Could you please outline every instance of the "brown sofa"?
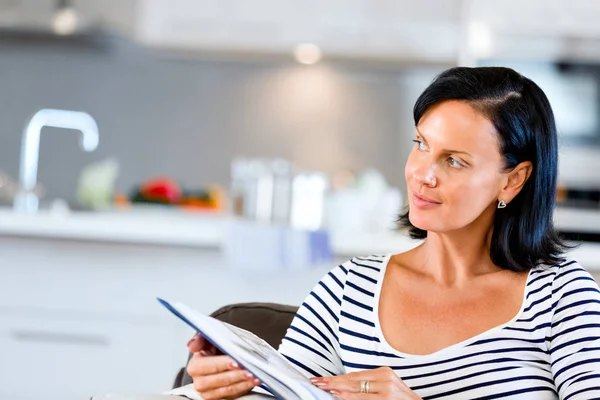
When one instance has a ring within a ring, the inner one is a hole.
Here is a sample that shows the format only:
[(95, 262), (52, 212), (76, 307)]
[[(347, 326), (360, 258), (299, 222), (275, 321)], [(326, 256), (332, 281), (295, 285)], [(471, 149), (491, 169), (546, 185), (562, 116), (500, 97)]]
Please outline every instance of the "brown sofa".
[[(252, 332), (266, 341), (273, 347), (277, 348), (285, 334), (287, 329), (290, 325), (298, 307), (271, 303), (241, 303), (225, 306), (212, 313), (211, 316), (215, 318)], [(174, 388), (186, 385), (193, 382), (183, 367), (177, 375), (174, 384)]]

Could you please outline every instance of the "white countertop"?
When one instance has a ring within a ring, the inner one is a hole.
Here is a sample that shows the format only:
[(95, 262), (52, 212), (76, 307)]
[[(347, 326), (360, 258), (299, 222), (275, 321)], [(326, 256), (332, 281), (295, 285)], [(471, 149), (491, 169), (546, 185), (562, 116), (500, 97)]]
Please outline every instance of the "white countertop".
[[(17, 214), (10, 209), (0, 209), (0, 235), (7, 236), (39, 237), (48, 238), (160, 245), (187, 246), (217, 249), (221, 247), (228, 218), (223, 216), (202, 214), (191, 214), (175, 211), (138, 210), (130, 211), (51, 213), (43, 211), (33, 215)], [(333, 232), (331, 240), (334, 253), (338, 256), (348, 256), (402, 252), (420, 243), (401, 234), (392, 232), (375, 234), (365, 233), (342, 234)], [(556, 224), (560, 229), (588, 232), (600, 232), (600, 212), (558, 209), (555, 218)], [(568, 255), (589, 269), (600, 270), (600, 243), (585, 242)]]
[[(33, 215), (17, 214), (5, 209), (0, 211), (0, 235), (11, 236), (42, 237), (65, 239), (164, 245), (189, 246), (207, 248), (220, 248), (223, 241), (228, 218), (221, 215), (199, 214), (189, 214), (177, 211), (169, 212), (138, 210), (131, 212), (124, 211), (106, 212), (90, 212), (52, 213), (43, 211)], [(332, 239), (332, 245), (335, 253), (339, 255), (350, 255), (384, 253), (406, 249), (414, 246), (418, 243), (402, 235), (391, 233), (352, 235), (335, 235)]]
[(143, 244), (153, 244), (207, 247), (220, 247), (226, 220), (223, 216), (187, 214), (182, 212), (167, 212), (140, 210), (133, 211), (85, 212), (54, 213), (43, 211), (31, 215), (15, 213), (6, 209), (0, 211), (0, 235), (42, 237)]

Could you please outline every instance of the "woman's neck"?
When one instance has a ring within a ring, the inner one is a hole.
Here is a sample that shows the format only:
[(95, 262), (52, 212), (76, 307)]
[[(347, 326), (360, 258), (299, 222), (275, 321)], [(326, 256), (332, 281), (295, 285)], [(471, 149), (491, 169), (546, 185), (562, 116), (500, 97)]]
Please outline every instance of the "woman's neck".
[(498, 272), (500, 268), (494, 265), (490, 257), (491, 229), (486, 232), (472, 228), (461, 232), (441, 233), (429, 232), (425, 242), (415, 250), (415, 265), (423, 273), (429, 276), (439, 284), (445, 286), (461, 286), (469, 284), (476, 277), (492, 272)]

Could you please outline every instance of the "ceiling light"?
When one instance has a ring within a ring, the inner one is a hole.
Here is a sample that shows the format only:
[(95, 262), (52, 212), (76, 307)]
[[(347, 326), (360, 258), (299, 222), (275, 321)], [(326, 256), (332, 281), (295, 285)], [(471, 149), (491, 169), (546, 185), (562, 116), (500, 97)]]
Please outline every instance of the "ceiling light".
[(296, 46), (294, 50), (294, 56), (297, 61), (302, 64), (309, 65), (317, 63), (321, 58), (322, 54), (320, 49), (317, 45), (309, 43), (304, 43)]
[(68, 35), (73, 34), (76, 30), (79, 20), (77, 12), (74, 8), (70, 7), (65, 7), (59, 9), (55, 12), (53, 24), (53, 29), (56, 34), (63, 35)]

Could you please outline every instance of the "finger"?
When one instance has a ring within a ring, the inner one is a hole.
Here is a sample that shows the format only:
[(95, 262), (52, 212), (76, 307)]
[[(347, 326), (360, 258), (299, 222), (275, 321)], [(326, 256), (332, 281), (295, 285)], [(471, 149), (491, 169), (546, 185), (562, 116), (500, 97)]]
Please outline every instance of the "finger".
[(346, 392), (338, 393), (340, 392), (335, 392), (331, 394), (333, 394), (337, 397), (344, 400), (372, 400), (376, 399), (378, 395), (374, 394), (364, 393), (354, 393)]
[(187, 372), (191, 377), (215, 374), (235, 369), (239, 369), (239, 365), (232, 360), (229, 356), (222, 355), (207, 357), (202, 356), (200, 353), (195, 353), (187, 364)]
[(422, 400), (415, 392), (411, 391), (407, 392), (396, 390), (391, 391), (374, 393), (376, 392), (365, 393), (341, 392), (333, 391), (332, 394), (341, 399), (346, 400), (378, 400), (383, 397), (388, 398), (392, 398), (398, 400)]
[(350, 380), (357, 381), (367, 380), (373, 382), (382, 381), (399, 383), (398, 386), (408, 390), (410, 389), (401, 379), (394, 370), (388, 367), (381, 367), (370, 370), (368, 370), (353, 372), (346, 374), (335, 376), (315, 377), (310, 379), (313, 384), (320, 382), (334, 382), (342, 380), (346, 381)]
[(216, 374), (201, 376), (197, 378), (194, 378), (194, 387), (199, 392), (203, 392), (234, 385), (247, 380), (254, 381), (255, 379), (253, 375), (247, 371), (243, 370), (232, 370)]
[[(316, 386), (324, 390), (329, 391), (341, 392), (354, 393), (361, 393), (361, 384), (363, 380), (344, 380), (346, 381), (337, 380), (337, 381), (324, 384), (315, 383)], [(390, 382), (380, 381), (376, 381), (368, 380), (368, 388), (366, 387), (364, 388), (369, 390), (368, 393), (385, 393), (389, 390)]]
[[(381, 399), (381, 395), (372, 393), (355, 393), (343, 392), (341, 393), (332, 393), (337, 397), (344, 400), (377, 400)], [(402, 400), (411, 400), (411, 397), (407, 397), (405, 393), (400, 393), (393, 399)]]
[(253, 380), (245, 380), (232, 385), (204, 392), (200, 392), (200, 394), (204, 400), (213, 400), (229, 398), (236, 398), (245, 394), (246, 394), (256, 386), (256, 382)]
[(200, 335), (198, 334), (193, 337), (190, 340), (187, 344), (188, 350), (192, 353), (200, 352), (205, 351), (209, 355), (219, 355), (223, 354), (210, 342)]
[(187, 344), (188, 350), (192, 353), (196, 353), (202, 350), (206, 347), (207, 347), (207, 343), (209, 343), (205, 338), (198, 334), (195, 334), (190, 340)]
[(375, 370), (368, 370), (364, 371), (352, 372), (351, 373), (335, 376), (315, 377), (310, 379), (311, 383), (320, 388), (335, 389), (343, 391), (350, 391), (354, 392), (359, 391), (361, 381), (365, 380), (374, 381), (381, 380), (382, 376), (382, 372)]
[(205, 349), (209, 355), (222, 355), (225, 353), (223, 353), (215, 347), (212, 343), (208, 342), (207, 341), (207, 345)]
[(341, 392), (358, 392), (360, 388), (360, 380), (355, 380), (347, 377), (340, 379), (342, 376), (336, 377), (337, 379), (316, 380), (312, 380), (313, 384), (323, 390), (329, 391), (334, 390)]
[(364, 380), (382, 380), (387, 372), (381, 368), (376, 368), (378, 369), (360, 371), (334, 376), (328, 376), (311, 378), (311, 382), (318, 381), (328, 381), (351, 380), (357, 381)]

